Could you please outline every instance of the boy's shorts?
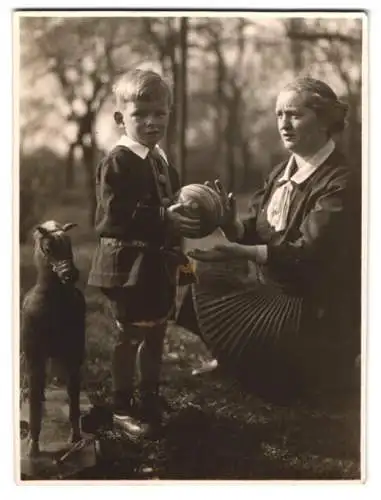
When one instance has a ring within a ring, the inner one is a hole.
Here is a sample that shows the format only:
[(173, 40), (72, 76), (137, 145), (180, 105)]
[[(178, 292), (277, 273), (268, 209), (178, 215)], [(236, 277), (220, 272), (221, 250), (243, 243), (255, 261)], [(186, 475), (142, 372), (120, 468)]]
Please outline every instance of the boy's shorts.
[(175, 307), (175, 299), (176, 287), (168, 285), (163, 287), (153, 285), (149, 287), (139, 287), (139, 285), (132, 287), (127, 287), (101, 288), (102, 292), (109, 300), (113, 314), (116, 320), (122, 324), (162, 322), (169, 318)]

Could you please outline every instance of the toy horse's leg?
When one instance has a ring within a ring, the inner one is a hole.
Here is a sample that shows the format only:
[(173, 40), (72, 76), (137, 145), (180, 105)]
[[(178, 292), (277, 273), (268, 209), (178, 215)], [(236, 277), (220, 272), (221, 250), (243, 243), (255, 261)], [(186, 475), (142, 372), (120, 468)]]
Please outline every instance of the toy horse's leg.
[(28, 448), (28, 455), (31, 457), (36, 456), (40, 453), (39, 440), (41, 429), (43, 413), (43, 400), (45, 381), (45, 360), (41, 359), (33, 363), (29, 363), (28, 370), (29, 402), (29, 425)]
[(71, 426), (71, 430), (70, 441), (75, 443), (81, 439), (80, 424), (80, 389), (81, 379), (80, 366), (67, 366), (67, 392), (69, 400), (69, 418)]

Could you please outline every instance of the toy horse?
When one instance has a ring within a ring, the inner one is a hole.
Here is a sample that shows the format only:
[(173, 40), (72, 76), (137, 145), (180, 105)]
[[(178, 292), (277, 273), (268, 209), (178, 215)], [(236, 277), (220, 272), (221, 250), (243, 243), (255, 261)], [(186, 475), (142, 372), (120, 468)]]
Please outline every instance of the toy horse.
[(85, 349), (85, 320), (86, 306), (83, 294), (75, 285), (80, 273), (74, 264), (71, 240), (66, 231), (77, 225), (72, 223), (62, 225), (54, 221), (48, 221), (36, 227), (34, 234), (34, 261), (37, 271), (37, 281), (25, 296), (21, 309), (21, 347), (26, 359), (29, 402), (29, 431), (28, 454), (32, 457), (38, 455), (40, 451), (39, 440), (42, 422), (46, 364), (49, 357), (57, 360), (63, 367), (67, 377), (67, 390), (69, 401), (69, 416), (71, 427), (70, 441), (75, 442), (81, 440), (80, 423), (80, 402), (81, 366), (83, 362)]

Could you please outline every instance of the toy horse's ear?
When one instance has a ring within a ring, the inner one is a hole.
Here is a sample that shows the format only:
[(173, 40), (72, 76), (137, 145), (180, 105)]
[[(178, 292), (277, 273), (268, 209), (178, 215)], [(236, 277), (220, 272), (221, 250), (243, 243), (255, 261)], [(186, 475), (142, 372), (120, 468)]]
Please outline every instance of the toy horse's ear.
[(123, 115), (120, 111), (116, 111), (115, 113), (114, 111), (114, 120), (117, 125), (120, 126), (122, 125), (124, 120), (123, 119)]
[(63, 225), (62, 230), (65, 232), (73, 228), (73, 227), (77, 227), (79, 225), (75, 223), (67, 223)]
[(36, 226), (33, 232), (34, 236), (47, 236), (50, 234), (48, 230), (44, 227), (40, 225), (39, 225), (37, 226)]

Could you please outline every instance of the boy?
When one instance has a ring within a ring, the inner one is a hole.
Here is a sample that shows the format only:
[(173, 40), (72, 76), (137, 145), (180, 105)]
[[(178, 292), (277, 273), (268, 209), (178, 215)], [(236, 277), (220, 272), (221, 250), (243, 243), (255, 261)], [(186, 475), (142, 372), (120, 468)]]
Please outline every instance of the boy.
[[(108, 298), (113, 310), (119, 332), (119, 340), (114, 350), (112, 364), (114, 413), (123, 423), (123, 427), (130, 436), (135, 438), (149, 436), (161, 425), (161, 411), (159, 385), (164, 339), (167, 321), (173, 310), (178, 266), (189, 264), (186, 258), (180, 251), (180, 237), (174, 230), (177, 215), (168, 210), (174, 194), (180, 187), (178, 173), (168, 162), (164, 153), (157, 144), (166, 133), (172, 100), (171, 89), (159, 75), (151, 71), (136, 69), (127, 74), (114, 89), (117, 109), (114, 119), (124, 132), (117, 144), (99, 164), (96, 173), (96, 189), (97, 203), (95, 226), (99, 241), (93, 260), (89, 278), (89, 284), (100, 288)], [(135, 368), (138, 376), (139, 406), (133, 399)]]

